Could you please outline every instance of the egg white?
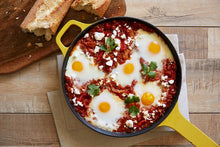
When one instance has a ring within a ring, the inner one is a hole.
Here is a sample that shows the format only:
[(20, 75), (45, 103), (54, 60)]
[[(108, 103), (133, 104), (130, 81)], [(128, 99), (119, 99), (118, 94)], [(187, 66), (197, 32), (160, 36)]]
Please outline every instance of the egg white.
[[(79, 45), (78, 45), (69, 58), (68, 62), (67, 63), (65, 75), (77, 80), (81, 86), (82, 82), (83, 83), (93, 79), (103, 78), (105, 76), (104, 72), (100, 71), (97, 67), (98, 66), (95, 66), (93, 62), (93, 58), (88, 58), (80, 48)], [(81, 62), (83, 66), (83, 70), (81, 72), (75, 71), (72, 69), (72, 65), (74, 61), (79, 61)]]
[[(155, 82), (149, 82), (145, 84), (143, 82), (139, 82), (135, 85), (134, 90), (136, 94), (140, 99), (141, 100), (142, 95), (146, 92), (152, 93), (154, 95), (155, 99), (153, 103), (151, 105), (155, 106), (157, 105), (159, 100), (161, 99), (161, 95), (162, 91), (161, 92), (161, 87), (157, 85), (157, 81)], [(146, 106), (143, 104), (142, 103), (140, 100), (141, 106)]]
[[(89, 108), (95, 113), (90, 113), (89, 116), (86, 116), (85, 119), (96, 126), (97, 126), (106, 130), (112, 131), (117, 129), (119, 126), (117, 123), (118, 119), (122, 117), (123, 117), (123, 113), (125, 112), (125, 106), (124, 101), (119, 98), (118, 96), (114, 95), (107, 90), (104, 90), (100, 95), (93, 98), (89, 106)], [(108, 102), (110, 105), (110, 109), (109, 111), (104, 113), (99, 110), (99, 104), (102, 102)]]
[[(139, 29), (136, 38), (135, 43), (139, 51), (138, 51), (141, 57), (150, 63), (151, 61), (155, 61), (157, 63), (159, 71), (160, 70), (162, 70), (162, 60), (166, 58), (170, 58), (172, 59), (173, 57), (170, 51), (170, 50), (163, 40), (155, 33), (150, 33), (145, 31), (141, 29)], [(148, 48), (148, 47), (151, 42), (157, 42), (160, 46), (161, 49), (159, 53), (155, 54), (150, 52)]]
[[(133, 80), (137, 80), (137, 81), (141, 80), (141, 76), (140, 71), (141, 67), (140, 60), (140, 56), (136, 53), (138, 52), (133, 52), (133, 53), (130, 60), (128, 60), (123, 64), (117, 66), (117, 68), (116, 68), (112, 71), (113, 72), (111, 73), (116, 75), (115, 78), (116, 81), (123, 86), (129, 85), (131, 84)], [(134, 66), (134, 71), (130, 74), (126, 74), (123, 69), (124, 67), (127, 63), (132, 63)]]

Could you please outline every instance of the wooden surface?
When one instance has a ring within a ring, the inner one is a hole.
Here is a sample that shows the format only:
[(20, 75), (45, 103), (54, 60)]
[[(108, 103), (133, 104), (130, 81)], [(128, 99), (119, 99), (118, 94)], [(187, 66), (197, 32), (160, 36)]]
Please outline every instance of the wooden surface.
[[(158, 1), (150, 0), (126, 0), (127, 10), (126, 16), (131, 16), (141, 18), (159, 27), (165, 33), (171, 33), (178, 34), (179, 40), (180, 52), (184, 52), (186, 60), (187, 82), (190, 117), (190, 121), (219, 144), (220, 142), (220, 53), (220, 0), (214, 0), (210, 1), (198, 0), (191, 1), (185, 0), (174, 0), (170, 1), (156, 0)], [(0, 146), (28, 146), (32, 145), (41, 146), (60, 146), (50, 108), (48, 102), (46, 92), (49, 91), (57, 90), (59, 85), (57, 76), (56, 53), (55, 53), (17, 72), (10, 74), (0, 75)], [(168, 137), (162, 137), (138, 144), (137, 146), (193, 146), (176, 132), (172, 132)]]
[[(55, 52), (60, 51), (55, 41), (55, 37), (51, 38), (53, 39), (49, 41), (45, 41), (44, 37), (37, 37), (31, 33), (25, 33), (21, 30), (20, 25), (31, 8), (34, 4), (35, 0), (1, 0), (0, 3), (0, 43), (1, 41), (0, 48), (0, 73), (10, 73), (18, 70)], [(58, 29), (57, 32), (63, 27), (65, 23), (71, 19), (81, 21), (87, 23), (91, 23), (101, 19), (94, 15), (89, 14), (84, 11), (76, 11), (70, 8), (67, 14)], [(108, 9), (103, 17), (124, 16), (126, 11), (125, 0), (112, 0)], [(80, 30), (73, 27), (75, 29), (69, 29), (67, 33), (63, 36), (64, 44), (66, 45), (70, 44), (80, 31)], [(34, 43), (43, 43), (43, 47), (39, 47)]]

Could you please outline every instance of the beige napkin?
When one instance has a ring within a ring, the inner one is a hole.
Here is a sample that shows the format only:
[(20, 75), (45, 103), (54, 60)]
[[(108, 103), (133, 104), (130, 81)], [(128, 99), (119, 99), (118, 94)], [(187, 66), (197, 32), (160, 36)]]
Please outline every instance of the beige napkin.
[[(83, 125), (73, 114), (65, 101), (62, 91), (58, 91), (48, 92), (48, 98), (51, 108), (55, 122), (56, 127), (61, 146), (65, 147), (74, 146), (121, 146), (127, 146), (132, 145), (158, 137), (169, 134), (172, 129), (165, 127), (156, 128), (151, 131), (138, 136), (127, 138), (116, 138), (107, 136), (97, 133)], [(185, 118), (189, 119), (188, 107), (187, 92), (186, 84), (185, 67), (185, 62), (184, 55), (180, 54), (179, 56), (182, 64), (183, 80), (182, 88), (180, 94), (178, 103), (180, 111)], [(167, 34), (168, 38), (170, 39), (174, 46), (179, 53), (178, 42), (178, 36), (174, 34)], [(61, 72), (63, 60), (62, 54), (57, 56), (58, 65), (58, 69), (59, 75)], [(60, 74), (59, 77), (60, 79)]]

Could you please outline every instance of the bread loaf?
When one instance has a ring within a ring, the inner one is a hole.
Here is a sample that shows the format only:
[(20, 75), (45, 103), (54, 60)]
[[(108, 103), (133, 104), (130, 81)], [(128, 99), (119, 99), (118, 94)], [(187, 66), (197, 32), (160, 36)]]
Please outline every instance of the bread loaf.
[(100, 16), (98, 17), (102, 17), (108, 8), (111, 2), (111, 0), (75, 0), (71, 6), (74, 10), (79, 10), (77, 11), (83, 10), (88, 11), (86, 12), (90, 13)]
[(46, 40), (49, 41), (56, 32), (60, 24), (67, 12), (69, 8), (73, 1), (74, 0), (37, 0), (20, 26), (25, 32), (32, 32), (37, 36), (42, 36), (44, 35)]

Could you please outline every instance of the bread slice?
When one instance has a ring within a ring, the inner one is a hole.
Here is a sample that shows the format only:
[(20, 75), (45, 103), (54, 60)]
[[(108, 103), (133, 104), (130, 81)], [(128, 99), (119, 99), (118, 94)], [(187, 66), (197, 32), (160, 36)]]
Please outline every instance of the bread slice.
[(56, 32), (60, 24), (67, 12), (69, 8), (73, 1), (74, 0), (37, 0), (20, 26), (24, 32), (32, 32), (37, 36), (41, 36), (45, 35), (45, 38), (48, 42)]
[(100, 16), (98, 17), (102, 17), (108, 8), (111, 2), (111, 0), (75, 0), (71, 6), (74, 10), (76, 10), (81, 11), (79, 10), (84, 10), (89, 13), (90, 13)]

